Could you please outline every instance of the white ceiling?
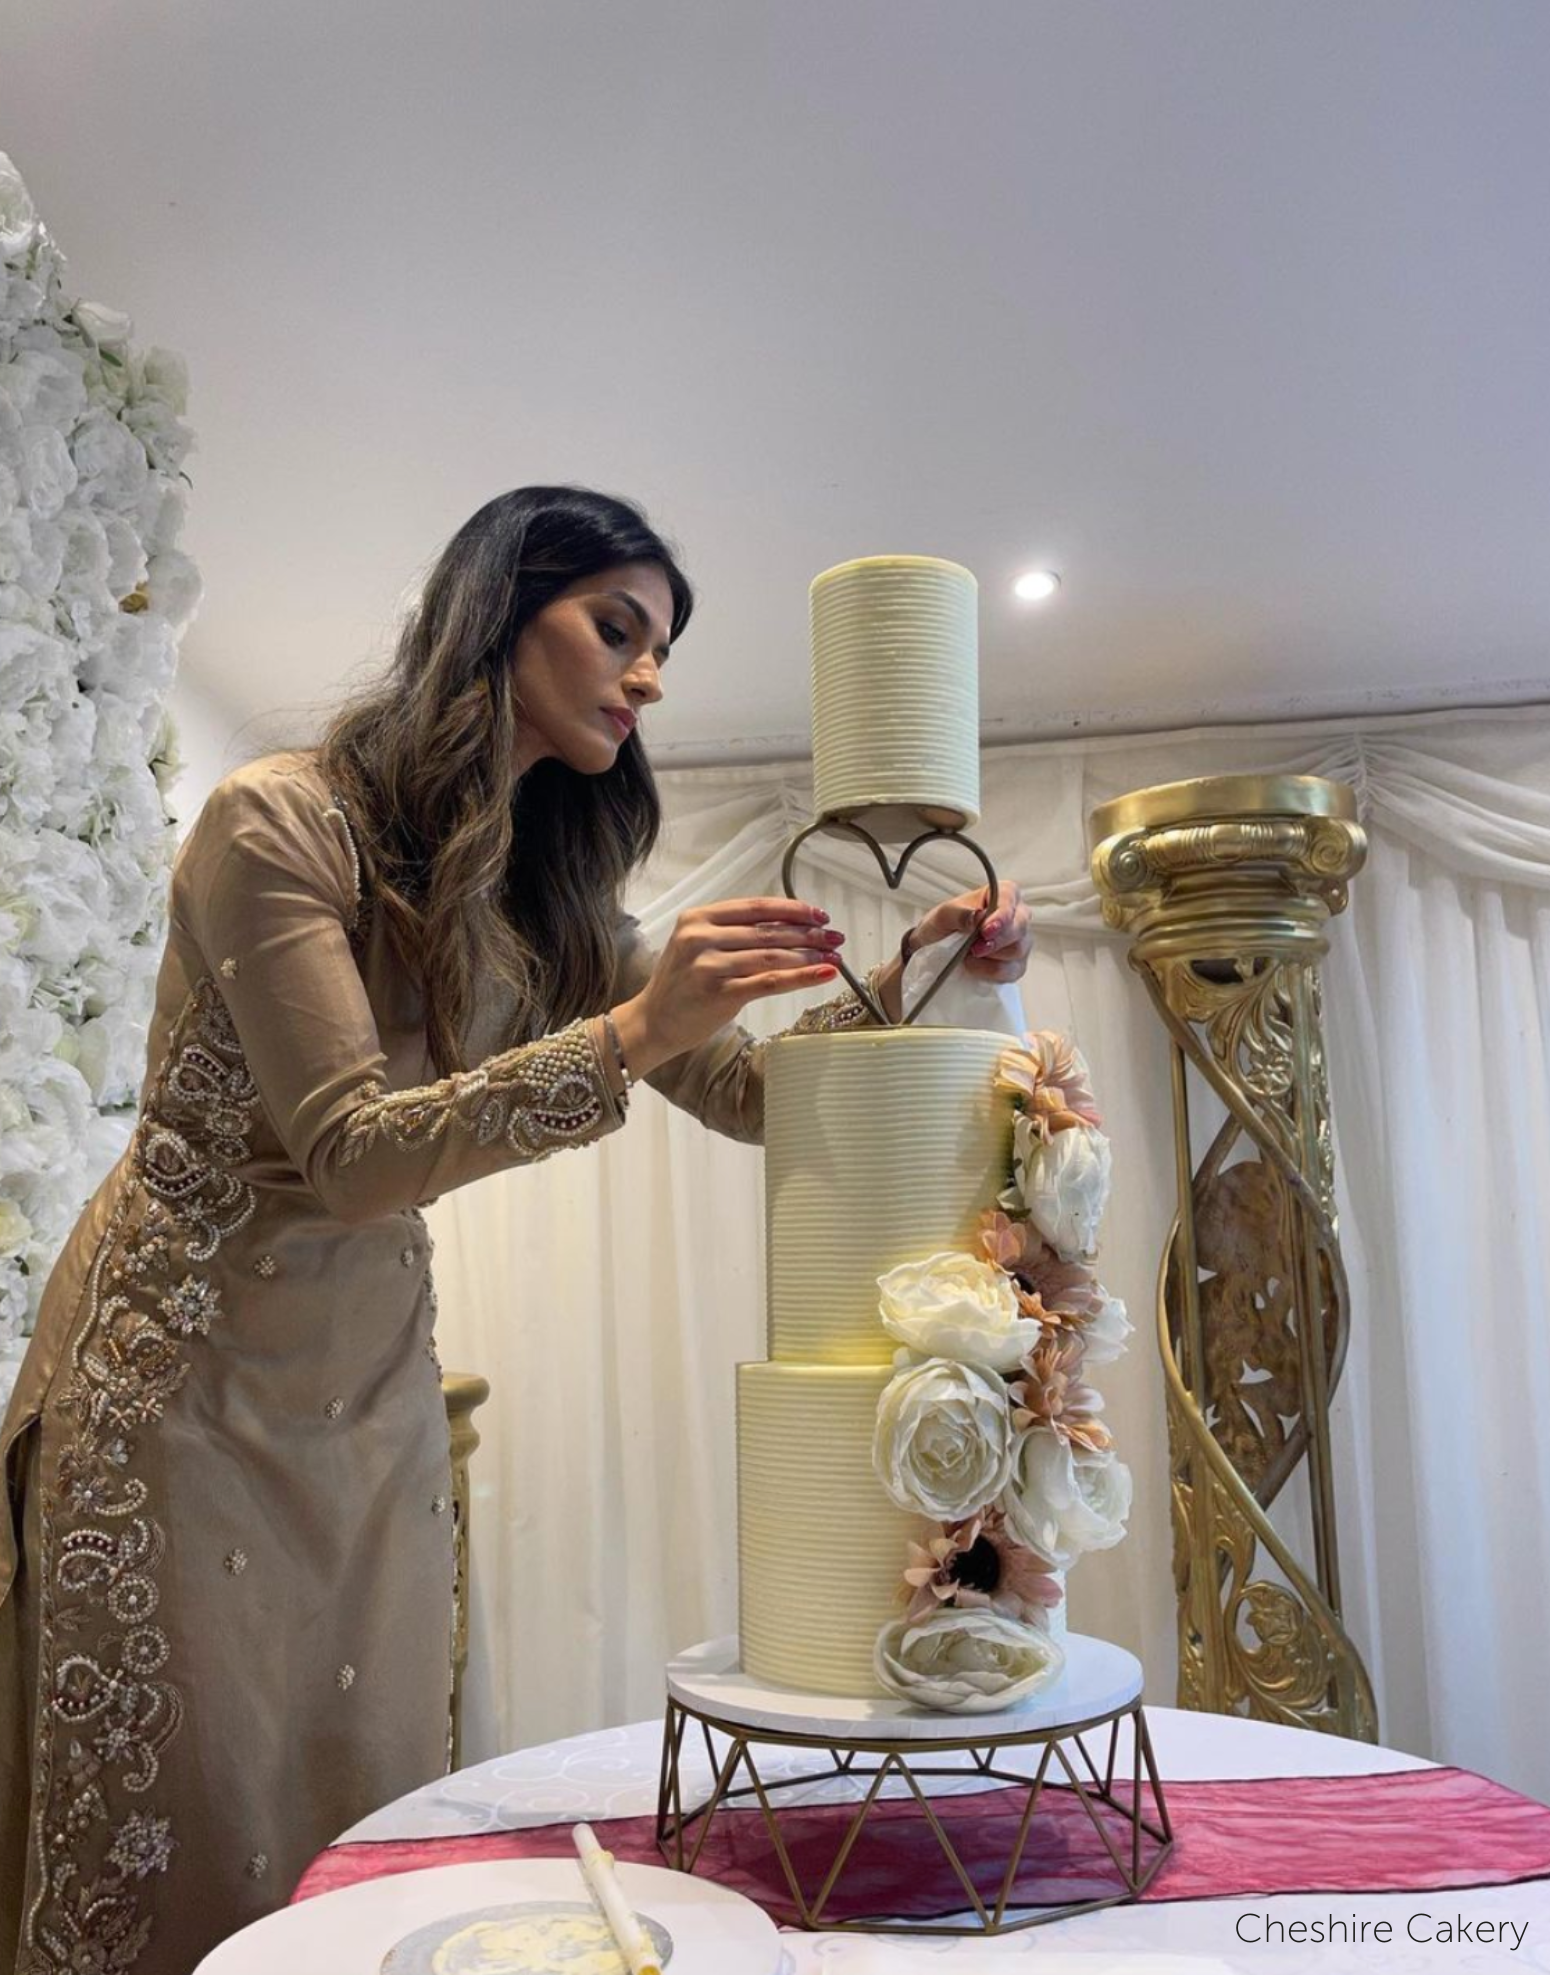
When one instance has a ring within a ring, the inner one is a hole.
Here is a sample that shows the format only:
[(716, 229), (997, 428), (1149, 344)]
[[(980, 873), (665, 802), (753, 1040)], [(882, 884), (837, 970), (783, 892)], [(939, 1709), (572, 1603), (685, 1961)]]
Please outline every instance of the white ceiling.
[[(68, 0), (0, 0), (0, 135), (70, 261), (73, 284), (189, 357), (199, 444), (189, 541), (208, 585), (185, 665), (241, 716), (318, 701), (384, 649), (397, 603), (451, 530), (488, 495), (525, 480), (574, 479), (633, 494), (682, 546), (703, 601), (653, 725), (659, 755), (804, 746), (807, 580), (853, 554), (924, 551), (963, 560), (980, 576), (986, 734), (1550, 696), (1550, 7), (1540, 0), (779, 0)], [(1017, 605), (1010, 580), (1033, 563), (1064, 573), (1055, 604)]]

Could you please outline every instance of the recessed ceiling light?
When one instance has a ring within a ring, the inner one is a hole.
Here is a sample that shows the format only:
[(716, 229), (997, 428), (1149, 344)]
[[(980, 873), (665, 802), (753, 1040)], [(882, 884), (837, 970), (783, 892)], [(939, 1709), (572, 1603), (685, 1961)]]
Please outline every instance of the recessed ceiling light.
[(1060, 578), (1055, 572), (1044, 570), (1034, 570), (1026, 573), (1017, 579), (1014, 585), (1014, 594), (1023, 601), (1034, 602), (1046, 600), (1053, 596), (1060, 587)]

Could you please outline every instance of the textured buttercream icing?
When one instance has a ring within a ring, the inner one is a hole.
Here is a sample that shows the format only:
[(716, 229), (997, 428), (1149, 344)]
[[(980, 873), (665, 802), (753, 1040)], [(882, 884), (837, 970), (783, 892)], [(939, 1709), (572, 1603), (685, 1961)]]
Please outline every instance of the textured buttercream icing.
[(778, 1361), (817, 1364), (887, 1364), (896, 1346), (879, 1322), (877, 1277), (900, 1263), (954, 1247), (978, 1252), (978, 1216), (995, 1202), (1011, 1169), (1012, 1099), (992, 1086), (1008, 1038), (991, 1032), (920, 1027), (783, 1037), (769, 1045), (766, 1073), (765, 1150), (769, 1355)]
[(879, 1321), (877, 1276), (950, 1247), (978, 1251), (978, 1216), (996, 1200), (1010, 1169), (1012, 1098), (993, 1087), (1006, 1036), (971, 1030), (897, 1028), (785, 1037), (770, 1044), (766, 1072), (766, 1198), (771, 1362), (742, 1365), (738, 1371), (740, 1617), (742, 1664), (755, 1677), (813, 1692), (865, 1697), (883, 1692), (872, 1668), (877, 1632), (901, 1612), (909, 1540), (934, 1533), (927, 1522), (893, 1505), (871, 1461), (878, 1400), (891, 1377), (896, 1344)]
[(740, 1619), (742, 1665), (753, 1676), (807, 1691), (845, 1696), (869, 1696), (881, 1691), (872, 1667), (876, 1633), (897, 1611), (909, 1539), (927, 1529), (923, 1520), (895, 1507), (873, 1472), (871, 1452), (878, 1398), (892, 1374), (890, 1366), (841, 1367), (758, 1363), (738, 1368)]
[(816, 814), (853, 817), (882, 841), (900, 841), (930, 826), (969, 827), (978, 820), (980, 806), (977, 629), (977, 584), (971, 572), (955, 563), (931, 557), (888, 556), (846, 562), (820, 574), (811, 584), (812, 698)]

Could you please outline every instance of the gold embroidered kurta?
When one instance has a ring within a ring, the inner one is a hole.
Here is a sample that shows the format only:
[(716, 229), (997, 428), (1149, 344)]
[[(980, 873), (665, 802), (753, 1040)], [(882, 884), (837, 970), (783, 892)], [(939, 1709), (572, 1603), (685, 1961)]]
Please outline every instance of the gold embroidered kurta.
[[(178, 857), (137, 1125), (131, 1144), (84, 1211), (53, 1272), (0, 1439), (11, 1509), (0, 1521), (0, 1964), (24, 1975), (187, 1975), (216, 1942), (285, 1901), (306, 1862), (345, 1827), (445, 1768), (453, 1606), (448, 1438), (432, 1335), (435, 1304), (422, 1204), (478, 1177), (601, 1138), (624, 1121), (592, 1022), (507, 1048), (511, 1010), (493, 995), (475, 1012), (468, 1073), (432, 1082), (418, 995), (377, 923), (348, 820), (305, 753), (254, 763), (216, 788)], [(651, 1083), (719, 1131), (754, 1140), (762, 1128), (762, 1050), (732, 1026), (652, 1075)], [(625, 919), (612, 1001), (636, 991), (652, 959)], [(804, 1018), (802, 1027), (850, 1024), (863, 1012), (848, 998)]]

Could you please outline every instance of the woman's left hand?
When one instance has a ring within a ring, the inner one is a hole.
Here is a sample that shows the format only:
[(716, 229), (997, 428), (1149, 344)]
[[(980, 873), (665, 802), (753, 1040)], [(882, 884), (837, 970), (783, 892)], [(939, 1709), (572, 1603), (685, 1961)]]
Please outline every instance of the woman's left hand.
[[(964, 970), (975, 977), (996, 982), (1014, 982), (1025, 974), (1032, 948), (1031, 916), (1015, 882), (1001, 880), (996, 909), (986, 921), (964, 961)], [(916, 925), (911, 942), (911, 951), (947, 938), (962, 938), (988, 900), (987, 886), (942, 902), (928, 911)]]

